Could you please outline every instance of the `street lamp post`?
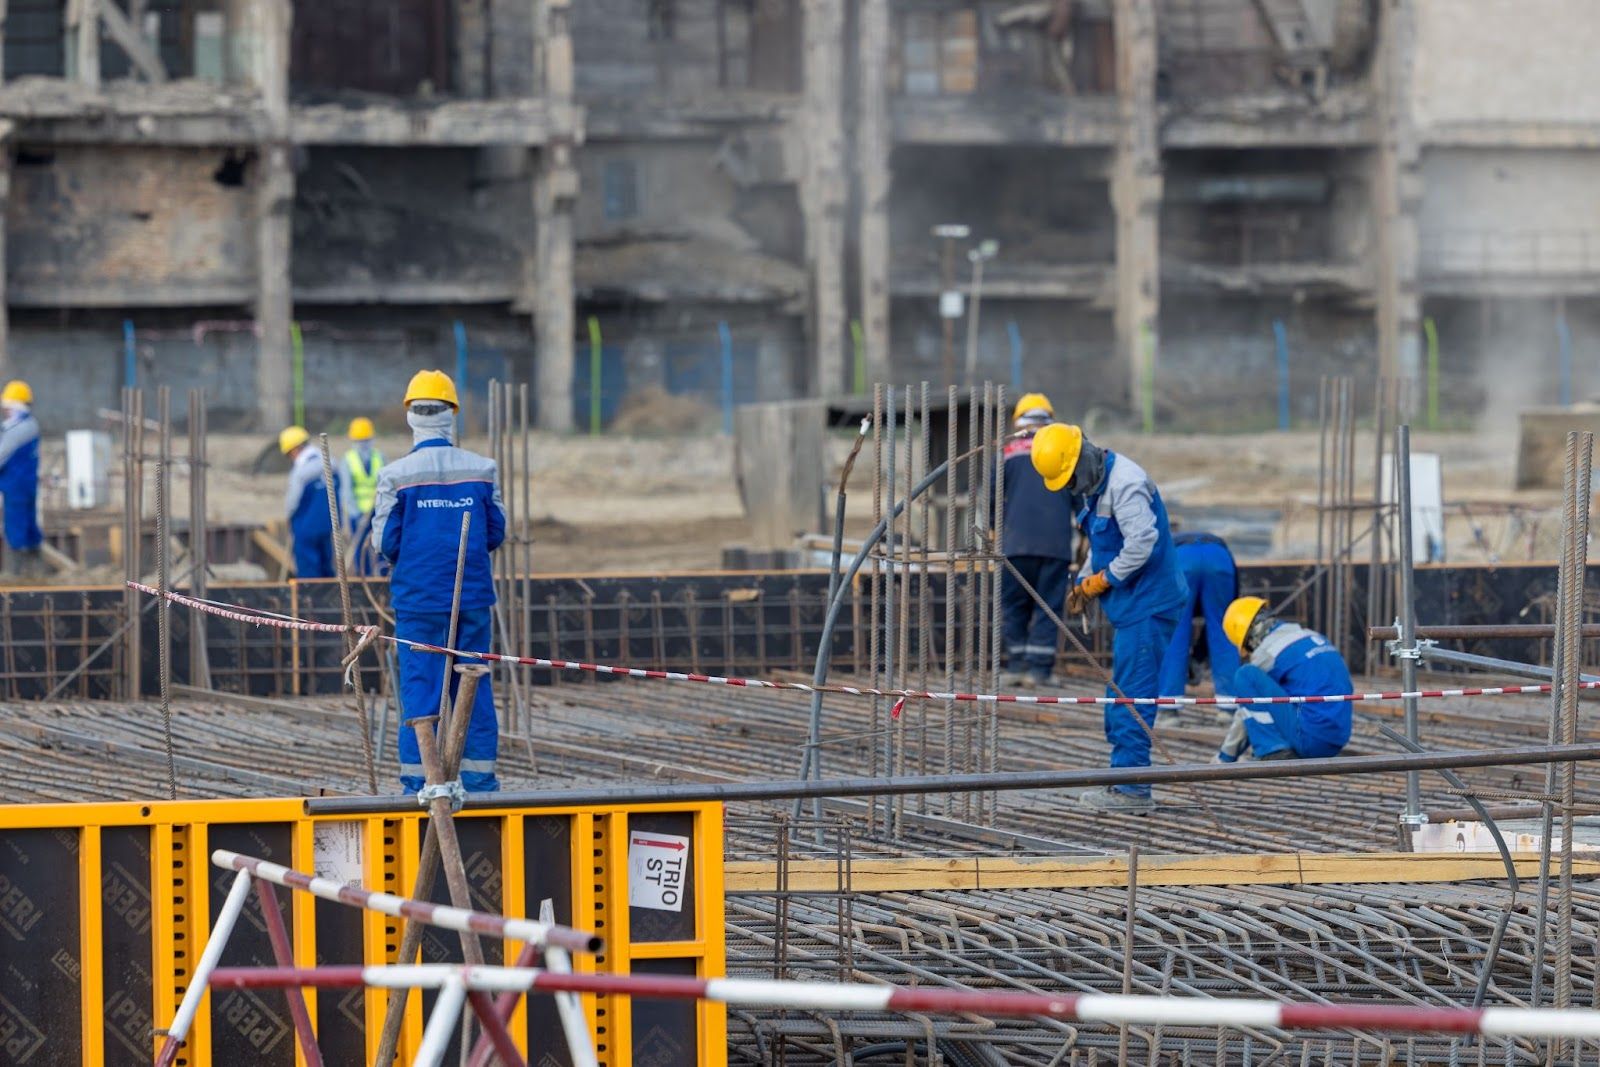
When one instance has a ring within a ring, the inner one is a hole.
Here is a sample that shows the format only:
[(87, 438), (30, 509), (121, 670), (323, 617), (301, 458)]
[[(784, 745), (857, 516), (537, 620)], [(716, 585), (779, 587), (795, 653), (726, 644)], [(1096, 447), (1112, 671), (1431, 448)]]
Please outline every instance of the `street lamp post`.
[(955, 288), (954, 274), (955, 266), (955, 242), (966, 239), (970, 233), (969, 227), (963, 224), (940, 224), (932, 229), (933, 236), (941, 240), (941, 283), (939, 309), (942, 322), (943, 352), (942, 366), (945, 385), (955, 385), (954, 322), (962, 315), (964, 302), (960, 291)]
[(972, 266), (971, 303), (968, 319), (968, 332), (966, 362), (966, 383), (969, 388), (973, 386), (977, 379), (978, 346), (982, 280), (985, 263), (994, 258), (999, 252), (999, 242), (987, 238), (976, 247), (968, 250), (967, 257)]

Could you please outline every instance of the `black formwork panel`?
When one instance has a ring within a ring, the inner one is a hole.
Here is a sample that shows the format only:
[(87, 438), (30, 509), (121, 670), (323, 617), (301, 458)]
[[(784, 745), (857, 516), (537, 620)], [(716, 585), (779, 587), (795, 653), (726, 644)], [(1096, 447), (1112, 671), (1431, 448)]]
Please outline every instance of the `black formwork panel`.
[(156, 1025), (153, 1017), (154, 981), (152, 936), (153, 906), (151, 887), (151, 830), (148, 826), (104, 827), (101, 831), (101, 900), (104, 1043), (104, 1063), (109, 1067), (147, 1067), (151, 1057), (151, 1033)]
[[(502, 821), (496, 817), (456, 817), (454, 821), (469, 890), (468, 908), (503, 915)], [(428, 964), (465, 962), (459, 932), (426, 925), (422, 932), (421, 961)], [(491, 965), (503, 964), (503, 946), (497, 938), (479, 936), (484, 962)], [(448, 884), (441, 867), (427, 899), (439, 904), (451, 904)], [(456, 1063), (460, 1054), (460, 1032), (457, 1028), (443, 1062)], [(431, 1015), (438, 990), (423, 990), (422, 997), (424, 1017)]]
[[(537, 816), (524, 818), (524, 861), (525, 915), (539, 918), (543, 901), (550, 901), (554, 923), (573, 926), (572, 857), (572, 818), (568, 816)], [(526, 1037), (529, 1062), (546, 1067), (570, 1067), (573, 1061), (562, 1031), (554, 996), (536, 994), (526, 998)]]
[[(294, 1067), (296, 1040), (286, 1001), (281, 991), (266, 989), (213, 990), (211, 998), (211, 1052), (213, 1064), (250, 1064), (254, 1067)], [(224, 849), (290, 866), (292, 827), (284, 823), (211, 824), (208, 829), (210, 850)], [(253, 900), (246, 902), (218, 963), (223, 967), (272, 967), (276, 964), (262, 908)], [(208, 864), (210, 925), (214, 928), (237, 872)], [(293, 944), (293, 922), (290, 891), (274, 887), (277, 906)]]
[(82, 1058), (82, 1029), (80, 886), (78, 864), (81, 836), (77, 829), (23, 829), (0, 832), (0, 972), (0, 1062), (21, 1067), (77, 1067)]

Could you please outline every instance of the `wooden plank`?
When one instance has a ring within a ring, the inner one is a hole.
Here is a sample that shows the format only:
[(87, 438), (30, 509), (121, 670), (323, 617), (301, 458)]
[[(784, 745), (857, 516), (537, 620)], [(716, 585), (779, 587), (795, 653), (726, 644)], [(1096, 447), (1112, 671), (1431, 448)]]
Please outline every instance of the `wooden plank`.
[[(1290, 854), (1176, 855), (1140, 857), (1140, 884), (1148, 886), (1311, 885), (1326, 884), (1425, 883), (1504, 879), (1504, 865), (1495, 853), (1294, 853)], [(974, 856), (857, 859), (851, 863), (851, 890), (859, 892), (1049, 888), (1102, 888), (1124, 886), (1128, 878), (1125, 856), (1063, 859), (1059, 857), (1022, 858)], [(727, 892), (769, 892), (775, 890), (776, 864), (762, 861), (733, 861), (724, 865)], [(789, 862), (788, 888), (792, 891), (826, 892), (838, 889), (838, 865), (832, 860), (796, 861)], [(1533, 877), (1538, 873), (1537, 853), (1515, 853), (1518, 876)], [(1580, 876), (1600, 876), (1600, 857), (1576, 857), (1573, 871)]]
[(251, 531), (251, 541), (254, 546), (278, 565), (280, 569), (280, 578), (293, 572), (293, 560), (287, 548), (270, 536), (263, 530), (258, 529)]

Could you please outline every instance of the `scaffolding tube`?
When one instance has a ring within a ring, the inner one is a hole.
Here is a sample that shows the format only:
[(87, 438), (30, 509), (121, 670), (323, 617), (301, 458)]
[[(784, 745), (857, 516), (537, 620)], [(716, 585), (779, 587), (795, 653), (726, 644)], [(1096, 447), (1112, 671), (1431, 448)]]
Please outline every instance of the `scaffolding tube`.
[[(718, 783), (637, 784), (583, 789), (519, 790), (467, 794), (465, 807), (478, 810), (524, 807), (602, 806), (635, 803), (675, 803), (689, 801), (752, 802), (814, 797), (910, 795), (954, 792), (1081, 788), (1128, 784), (1163, 785), (1409, 772), (1414, 771), (1578, 762), (1600, 759), (1600, 744), (1575, 744), (1386, 755), (1213, 764), (883, 777), (860, 776), (814, 781), (789, 780)], [(306, 798), (303, 809), (310, 815), (378, 814), (413, 811), (415, 800), (407, 796)]]

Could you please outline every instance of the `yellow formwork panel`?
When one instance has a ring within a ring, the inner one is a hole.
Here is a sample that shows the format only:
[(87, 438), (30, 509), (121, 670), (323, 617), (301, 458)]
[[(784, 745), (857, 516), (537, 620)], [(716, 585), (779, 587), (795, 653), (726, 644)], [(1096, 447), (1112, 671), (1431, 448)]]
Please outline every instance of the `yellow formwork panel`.
[[(234, 874), (209, 864), (210, 851), (222, 847), (404, 896), (411, 893), (426, 824), (423, 813), (308, 817), (299, 798), (16, 806), (0, 808), (0, 935), (10, 943), (0, 977), (0, 1063), (148, 1065), (156, 1047), (150, 1032), (171, 1022)], [(475, 908), (537, 919), (541, 901), (549, 901), (558, 921), (594, 931), (607, 942), (602, 954), (573, 960), (579, 971), (719, 976), (725, 972), (722, 810), (717, 804), (463, 811), (456, 820)], [(614, 1067), (726, 1064), (726, 1013), (718, 1004), (585, 996), (584, 1005), (602, 1065)], [(282, 995), (271, 990), (209, 993), (178, 1063), (185, 1067), (302, 1065)], [(276, 887), (298, 965), (395, 962), (401, 935), (398, 921)], [(307, 1004), (328, 1062), (372, 1062), (387, 994), (371, 990), (307, 990)], [(510, 1028), (531, 1062), (563, 1063), (565, 1057), (550, 998), (534, 996), (519, 1006)], [(226, 966), (271, 964), (259, 903), (248, 901), (221, 963)], [(420, 1040), (427, 996), (411, 994), (400, 1054), (407, 1063)], [(424, 938), (423, 960), (459, 960), (459, 937), (434, 931)], [(513, 963), (523, 946), (485, 942), (486, 958)], [(443, 876), (436, 879), (434, 900), (447, 899)]]

